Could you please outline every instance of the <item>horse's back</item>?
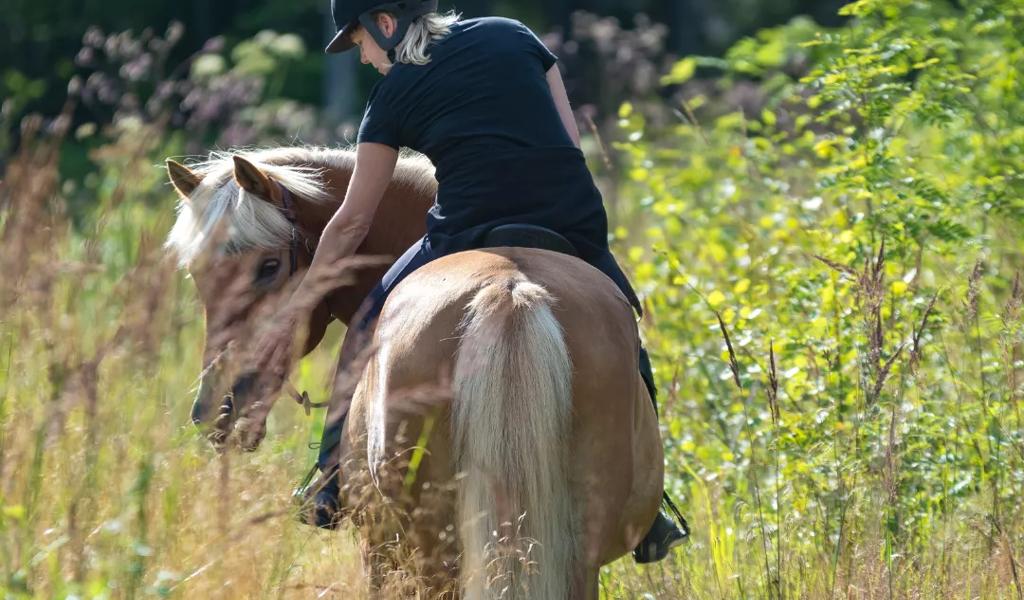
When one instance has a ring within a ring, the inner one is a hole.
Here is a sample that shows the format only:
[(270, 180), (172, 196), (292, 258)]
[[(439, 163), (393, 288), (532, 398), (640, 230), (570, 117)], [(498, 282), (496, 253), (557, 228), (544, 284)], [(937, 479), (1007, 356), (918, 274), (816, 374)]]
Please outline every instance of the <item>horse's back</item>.
[(636, 355), (638, 340), (632, 308), (623, 294), (606, 275), (577, 258), (548, 251), (525, 248), (496, 248), (463, 252), (443, 257), (420, 268), (399, 285), (389, 299), (381, 316), (389, 320), (396, 319), (404, 324), (411, 319), (423, 323), (425, 315), (435, 316), (446, 310), (460, 320), (465, 308), (479, 290), (497, 280), (528, 280), (546, 289), (556, 300), (555, 312), (567, 334), (572, 335), (572, 329), (581, 325), (586, 337), (596, 337), (604, 343), (591, 346), (592, 351), (608, 353), (621, 358), (623, 350)]

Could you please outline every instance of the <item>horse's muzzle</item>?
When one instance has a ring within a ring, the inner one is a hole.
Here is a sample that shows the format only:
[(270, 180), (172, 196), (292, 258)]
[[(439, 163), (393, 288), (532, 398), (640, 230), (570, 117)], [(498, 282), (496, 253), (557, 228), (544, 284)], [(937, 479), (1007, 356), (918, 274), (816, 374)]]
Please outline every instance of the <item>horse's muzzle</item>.
[(258, 376), (254, 371), (240, 376), (232, 387), (231, 392), (225, 395), (219, 403), (215, 403), (212, 393), (214, 386), (204, 378), (191, 410), (191, 419), (194, 425), (203, 430), (210, 429), (208, 436), (216, 443), (215, 438), (224, 440), (231, 431), (237, 418), (236, 409), (237, 405), (236, 398), (246, 398), (254, 391)]

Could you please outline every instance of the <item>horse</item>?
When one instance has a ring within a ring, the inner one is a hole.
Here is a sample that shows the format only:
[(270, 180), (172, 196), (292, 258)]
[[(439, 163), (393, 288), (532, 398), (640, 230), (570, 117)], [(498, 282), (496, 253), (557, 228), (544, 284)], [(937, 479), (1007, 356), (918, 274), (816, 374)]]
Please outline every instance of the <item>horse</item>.
[[(352, 394), (341, 447), (344, 509), (357, 528), (371, 594), (381, 594), (390, 573), (405, 569), (434, 597), (565, 599), (598, 599), (600, 567), (633, 550), (658, 512), (663, 481), (663, 456), (656, 414), (636, 367), (640, 341), (630, 302), (604, 274), (577, 258), (541, 249), (502, 247), (455, 253), (424, 265), (395, 288), (381, 312), (368, 355), (357, 370), (354, 391), (335, 381), (334, 394)], [(221, 444), (233, 430), (247, 449), (254, 449), (263, 438), (268, 405), (255, 409), (257, 394), (237, 384), (229, 362), (251, 344), (259, 324), (272, 318), (308, 266), (323, 228), (342, 202), (355, 165), (351, 149), (285, 148), (211, 155), (210, 160), (187, 166), (168, 160), (169, 180), (179, 195), (178, 216), (166, 243), (194, 280), (206, 314), (206, 338), (200, 383), (192, 411), (192, 420)], [(402, 156), (358, 256), (366, 261), (340, 285), (323, 295), (306, 326), (304, 354), (315, 349), (333, 318), (347, 325), (388, 264), (371, 257), (396, 257), (424, 233), (425, 217), (437, 190), (431, 166), (423, 157)], [(342, 361), (352, 361), (350, 333), (342, 343)]]

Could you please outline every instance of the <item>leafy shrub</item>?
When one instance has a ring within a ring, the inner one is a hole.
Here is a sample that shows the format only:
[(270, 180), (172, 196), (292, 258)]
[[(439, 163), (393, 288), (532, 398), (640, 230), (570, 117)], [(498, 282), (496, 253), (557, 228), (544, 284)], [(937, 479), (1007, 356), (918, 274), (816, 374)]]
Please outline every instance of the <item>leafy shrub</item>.
[[(628, 159), (627, 202), (635, 228), (617, 230), (650, 309), (647, 331), (662, 388), (672, 487), (689, 500), (700, 534), (690, 573), (712, 572), (717, 593), (777, 597), (806, 593), (819, 598), (856, 586), (869, 597), (969, 593), (994, 596), (1020, 587), (1021, 499), (1024, 489), (1024, 423), (1021, 416), (1022, 268), (1024, 87), (1024, 9), (1014, 0), (985, 0), (954, 3), (860, 0), (842, 9), (853, 21), (842, 29), (826, 30), (800, 19), (740, 42), (721, 60), (685, 58), (666, 76), (665, 83), (686, 84), (702, 65), (725, 69), (720, 81), (692, 84), (680, 94), (678, 125), (652, 129), (645, 115), (627, 102), (619, 113), (628, 141), (616, 146)], [(989, 570), (951, 579), (949, 573), (983, 560), (995, 561)], [(758, 102), (744, 105), (730, 95), (755, 82)]]

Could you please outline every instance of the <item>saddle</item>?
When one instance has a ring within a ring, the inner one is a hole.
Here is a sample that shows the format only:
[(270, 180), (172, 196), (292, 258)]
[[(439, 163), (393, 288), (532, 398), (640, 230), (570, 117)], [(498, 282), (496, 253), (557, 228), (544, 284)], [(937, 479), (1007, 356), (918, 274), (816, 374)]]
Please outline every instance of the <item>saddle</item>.
[[(566, 238), (553, 230), (540, 226), (524, 224), (510, 224), (496, 227), (486, 233), (476, 248), (519, 247), (542, 249), (556, 252), (577, 258), (581, 258), (575, 246)], [(600, 263), (586, 261), (600, 270), (611, 279), (624, 295), (639, 317), (644, 315), (643, 307), (636, 294), (612, 257), (608, 254), (607, 261)]]
[(521, 247), (547, 250), (569, 255), (578, 258), (579, 254), (571, 242), (559, 233), (544, 227), (524, 224), (510, 224), (496, 227), (488, 232), (484, 237), (482, 247), (486, 248), (505, 247)]

